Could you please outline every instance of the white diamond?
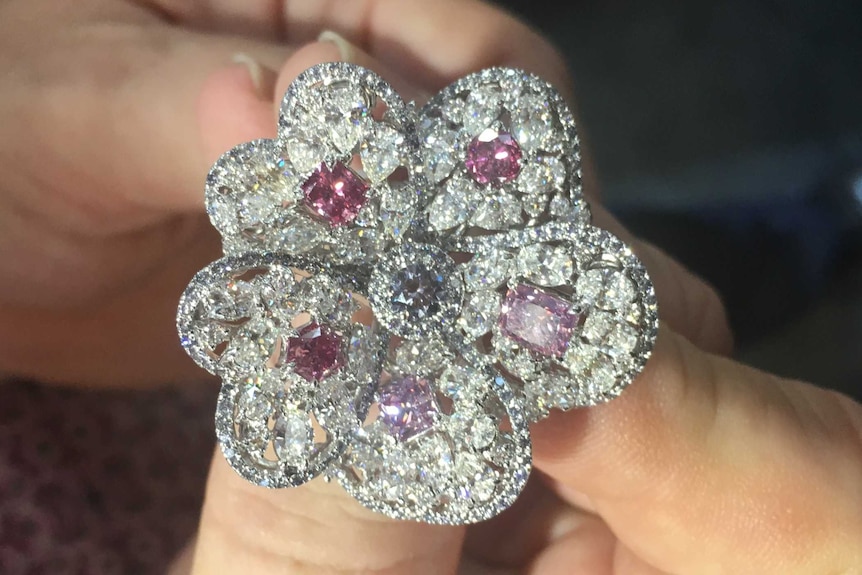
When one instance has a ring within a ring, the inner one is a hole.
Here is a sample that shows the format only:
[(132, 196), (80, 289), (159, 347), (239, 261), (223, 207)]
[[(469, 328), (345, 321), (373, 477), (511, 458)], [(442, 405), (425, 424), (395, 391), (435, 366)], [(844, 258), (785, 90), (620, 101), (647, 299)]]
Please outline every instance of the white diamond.
[(472, 190), (469, 182), (459, 178), (451, 178), (445, 185), (442, 191), (438, 193), (429, 209), (429, 224), (438, 231), (448, 230), (465, 222), (469, 216), (472, 208), (471, 203)]
[(484, 385), (486, 381), (482, 374), (474, 368), (455, 364), (450, 364), (438, 378), (438, 388), (445, 394), (456, 401), (475, 404), (482, 401), (484, 397)]
[(361, 87), (345, 82), (322, 86), (322, 92), (320, 100), (312, 104), (310, 111), (315, 114), (317, 120), (329, 130), (329, 135), (334, 145), (343, 153), (351, 153), (359, 140), (363, 137), (370, 120), (368, 102), (366, 95)]
[(575, 284), (575, 289), (580, 298), (587, 303), (605, 309), (623, 309), (636, 297), (636, 287), (630, 278), (620, 270), (613, 268), (596, 268), (587, 270), (579, 276)]
[(373, 132), (363, 143), (360, 151), (363, 169), (371, 182), (375, 184), (381, 182), (390, 176), (401, 164), (401, 151), (404, 141), (403, 135), (396, 130), (386, 125), (377, 123), (374, 127)]
[(497, 427), (493, 419), (487, 415), (483, 414), (478, 414), (472, 422), (471, 427), (471, 443), (474, 448), (478, 449), (482, 449), (486, 448), (492, 444), (497, 434)]
[(582, 334), (585, 339), (595, 345), (608, 346), (608, 353), (631, 353), (638, 344), (638, 334), (635, 328), (617, 319), (615, 315), (606, 312), (594, 311), (588, 315), (583, 327)]
[(252, 386), (244, 389), (237, 398), (236, 417), (236, 422), (239, 441), (243, 443), (245, 448), (253, 455), (261, 458), (270, 438), (270, 434), (267, 424), (272, 411), (272, 407), (269, 398), (256, 387)]
[(523, 248), (518, 255), (517, 268), (520, 275), (527, 279), (544, 286), (559, 286), (567, 284), (571, 278), (574, 266), (573, 261), (566, 248), (560, 246), (556, 247), (545, 244), (536, 244)]
[(273, 446), (278, 458), (289, 465), (296, 467), (304, 467), (312, 442), (313, 432), (308, 414), (297, 409), (287, 407), (279, 414), (275, 421), (273, 429)]
[(455, 97), (441, 105), (441, 110), (445, 117), (454, 123), (461, 123), (465, 112), (465, 102), (463, 98), (459, 97)]
[(404, 341), (396, 352), (396, 365), (406, 373), (428, 373), (439, 369), (451, 356), (445, 344), (439, 338), (427, 337), (422, 341)]
[(498, 85), (485, 85), (472, 90), (467, 97), (462, 118), (464, 130), (471, 134), (477, 134), (486, 128), (499, 118), (501, 109), (501, 99), (502, 93)]
[(553, 115), (548, 102), (543, 97), (533, 94), (524, 94), (519, 99), (517, 109), (510, 110), (513, 129), (513, 135), (521, 147), (528, 150), (537, 149), (548, 149), (553, 147), (554, 140), (557, 136), (557, 131), (554, 126)]
[(520, 224), (522, 219), (520, 202), (511, 194), (502, 191), (497, 197), (486, 196), (478, 205), (471, 219), (471, 223), (479, 227), (490, 230), (506, 229), (510, 226)]
[(228, 366), (234, 366), (245, 369), (265, 366), (269, 361), (275, 351), (280, 339), (273, 322), (262, 319), (253, 319), (245, 324), (234, 334), (220, 360), (220, 364)]
[(322, 162), (327, 152), (327, 144), (316, 135), (309, 134), (299, 127), (291, 129), (284, 137), (285, 147), (291, 163), (298, 172), (303, 173), (307, 173), (319, 166)]
[[(503, 366), (513, 375), (525, 381), (535, 379), (540, 372), (538, 363), (534, 360), (526, 353), (515, 353), (501, 358)], [(506, 339), (501, 337), (499, 339)]]
[(523, 196), (521, 200), (521, 206), (530, 218), (536, 218), (542, 215), (545, 211), (548, 201), (548, 197), (544, 195), (534, 194)]
[(478, 501), (485, 501), (491, 498), (496, 488), (497, 473), (473, 453), (463, 452), (457, 454), (454, 470), (455, 476), (454, 480), (459, 496), (465, 499), (472, 499)]
[(518, 189), (522, 192), (528, 194), (542, 194), (564, 189), (566, 174), (565, 164), (558, 158), (554, 156), (541, 156), (535, 160), (529, 162), (524, 165), (518, 177)]
[(470, 289), (481, 290), (495, 289), (505, 282), (509, 276), (512, 257), (509, 252), (493, 252), (486, 254), (477, 254), (467, 263), (463, 265), (465, 282)]
[(326, 230), (319, 224), (306, 217), (296, 215), (289, 219), (282, 220), (277, 229), (273, 243), (276, 248), (282, 251), (299, 254), (307, 252), (317, 247), (326, 236)]
[(459, 326), (469, 338), (476, 338), (488, 332), (498, 319), (500, 311), (500, 295), (493, 291), (482, 291), (470, 295), (464, 303), (459, 321)]
[(461, 158), (461, 146), (457, 132), (450, 130), (441, 120), (431, 120), (423, 139), (423, 145), (425, 149), (426, 163), (429, 169), (429, 176), (433, 183), (439, 182), (451, 174)]

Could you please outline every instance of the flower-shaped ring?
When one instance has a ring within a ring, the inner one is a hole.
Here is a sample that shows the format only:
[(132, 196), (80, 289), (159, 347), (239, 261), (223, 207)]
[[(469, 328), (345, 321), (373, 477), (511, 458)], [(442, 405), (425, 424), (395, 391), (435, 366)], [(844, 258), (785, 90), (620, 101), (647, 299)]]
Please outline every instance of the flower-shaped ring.
[(589, 209), (581, 194), (579, 142), (571, 113), (553, 86), (520, 70), (493, 68), (465, 77), (443, 90), (420, 110), (404, 103), (384, 80), (361, 66), (332, 62), (308, 69), (293, 82), (283, 100), (277, 138), (241, 144), (218, 159), (206, 182), (207, 210), (223, 238), (225, 257), (198, 273), (181, 299), (177, 323), (183, 345), (195, 362), (223, 379), (216, 418), (218, 440), (231, 467), (248, 480), (269, 487), (299, 485), (318, 475), (337, 481), (362, 504), (389, 517), (445, 524), (464, 524), (488, 519), (514, 503), (532, 468), (528, 425), (550, 411), (593, 405), (617, 397), (643, 367), (652, 350), (658, 323), (654, 291), (645, 270), (629, 248), (609, 233), (591, 226)]

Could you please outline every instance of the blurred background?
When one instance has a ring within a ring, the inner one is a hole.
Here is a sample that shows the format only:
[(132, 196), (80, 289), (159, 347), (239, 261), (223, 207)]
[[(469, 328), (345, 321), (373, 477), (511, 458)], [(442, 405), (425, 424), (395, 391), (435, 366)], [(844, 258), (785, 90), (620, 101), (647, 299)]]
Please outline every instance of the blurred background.
[(501, 0), (497, 1), (550, 36), (566, 56), (574, 76), (580, 126), (595, 161), (605, 203), (633, 231), (667, 251), (716, 286), (725, 301), (737, 340), (737, 358), (781, 375), (800, 378), (862, 398), (862, 5), (851, 0), (724, 0), (720, 2), (631, 1), (563, 2), (548, 0)]

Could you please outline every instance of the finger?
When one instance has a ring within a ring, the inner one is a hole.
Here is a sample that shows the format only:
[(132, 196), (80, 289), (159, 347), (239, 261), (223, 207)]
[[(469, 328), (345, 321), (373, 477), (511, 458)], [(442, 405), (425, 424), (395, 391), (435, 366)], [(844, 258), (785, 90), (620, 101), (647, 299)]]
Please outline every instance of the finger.
[(224, 30), (239, 30), (280, 37), (294, 43), (312, 42), (323, 30), (333, 30), (367, 52), (402, 76), (416, 79), (420, 86), (433, 92), (466, 73), (494, 65), (506, 65), (531, 70), (567, 92), (569, 82), (563, 61), (547, 40), (510, 15), (488, 4), (474, 0), (372, 0), (361, 2), (342, 0), (323, 2), (316, 0), (254, 0), (238, 3), (227, 0), (150, 0), (154, 4), (176, 18)]
[(1, 111), (6, 134), (15, 134), (15, 149), (1, 151), (2, 157), (16, 160), (15, 170), (8, 170), (6, 189), (22, 214), (39, 213), (41, 226), (102, 237), (139, 229), (164, 218), (167, 211), (199, 211), (202, 205), (202, 183), (209, 167), (198, 139), (196, 102), (207, 79), (213, 72), (233, 64), (238, 54), (248, 54), (261, 62), (279, 66), (288, 52), (287, 47), (239, 38), (216, 36), (154, 24), (113, 36), (77, 23), (76, 35), (58, 37), (52, 51), (68, 51), (63, 74), (47, 74), (49, 82), (33, 83), (46, 74), (23, 72), (21, 81), (9, 85)]
[(212, 463), (193, 561), (192, 574), (210, 575), (217, 573), (245, 572), (260, 575), (278, 574), (373, 573), (382, 575), (407, 573), (443, 575), (456, 572), (464, 529), (460, 527), (439, 526), (391, 520), (363, 508), (336, 485), (317, 480), (297, 488), (272, 490), (253, 485), (242, 479), (229, 467), (220, 454), (216, 454)]
[(553, 416), (533, 429), (535, 465), (561, 483), (587, 495), (622, 543), (654, 567), (672, 573), (718, 572), (771, 574), (842, 573), (859, 564), (862, 517), (862, 407), (843, 396), (802, 383), (783, 380), (700, 351), (683, 338), (664, 328), (644, 373), (620, 398), (598, 407)]

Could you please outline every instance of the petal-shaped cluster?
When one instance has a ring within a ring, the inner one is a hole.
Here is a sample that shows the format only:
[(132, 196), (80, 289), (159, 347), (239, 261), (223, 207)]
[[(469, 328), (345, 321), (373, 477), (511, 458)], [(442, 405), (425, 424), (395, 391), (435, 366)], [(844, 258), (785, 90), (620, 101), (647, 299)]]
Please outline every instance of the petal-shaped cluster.
[(297, 78), (283, 99), (277, 139), (244, 143), (225, 154), (212, 169), (206, 183), (207, 211), (223, 238), (225, 257), (199, 272), (179, 302), (178, 329), (190, 357), (223, 380), (216, 419), (219, 442), (228, 461), (246, 479), (269, 487), (297, 486), (320, 474), (336, 479), (365, 506), (393, 517), (450, 525), (486, 520), (512, 504), (530, 473), (529, 424), (552, 410), (591, 405), (617, 397), (642, 368), (652, 349), (657, 326), (655, 296), (645, 270), (630, 249), (613, 236), (590, 225), (589, 209), (581, 195), (579, 142), (571, 114), (556, 90), (536, 77), (514, 69), (493, 68), (465, 77), (442, 91), (420, 110), (405, 104), (385, 81), (366, 69), (342, 62), (312, 67)]

